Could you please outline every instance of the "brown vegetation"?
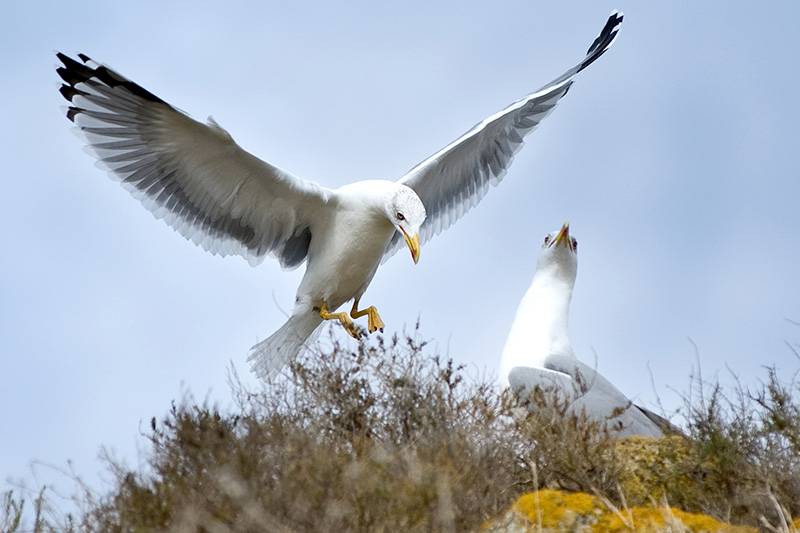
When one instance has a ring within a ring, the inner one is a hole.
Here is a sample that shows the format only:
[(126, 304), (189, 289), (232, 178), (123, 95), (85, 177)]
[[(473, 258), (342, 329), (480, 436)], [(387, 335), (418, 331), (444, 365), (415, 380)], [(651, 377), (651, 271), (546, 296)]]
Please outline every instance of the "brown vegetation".
[[(796, 382), (782, 380), (773, 369), (767, 372), (767, 383), (756, 392), (737, 387), (729, 399), (719, 386), (694, 379), (681, 414), (685, 435), (658, 439), (619, 439), (598, 424), (567, 413), (568, 405), (555, 395), (537, 390), (531, 398), (534, 409), (521, 409), (508, 392), (498, 392), (492, 383), (468, 375), (464, 368), (431, 353), (417, 335), (401, 338), (375, 338), (352, 350), (336, 344), (298, 360), (281, 380), (259, 391), (246, 390), (232, 373), (232, 387), (236, 408), (226, 411), (188, 399), (174, 405), (161, 420), (154, 419), (145, 437), (150, 442), (146, 469), (137, 471), (109, 462), (117, 484), (107, 495), (79, 492), (80, 516), (55, 517), (38, 511), (28, 518), (39, 531), (472, 531), (504, 514), (524, 494), (543, 489), (585, 493), (618, 509), (655, 506), (708, 515), (723, 522), (789, 530), (792, 516), (800, 516), (800, 388)], [(23, 501), (10, 492), (0, 503), (0, 531), (21, 530)], [(42, 497), (27, 507), (42, 509)]]

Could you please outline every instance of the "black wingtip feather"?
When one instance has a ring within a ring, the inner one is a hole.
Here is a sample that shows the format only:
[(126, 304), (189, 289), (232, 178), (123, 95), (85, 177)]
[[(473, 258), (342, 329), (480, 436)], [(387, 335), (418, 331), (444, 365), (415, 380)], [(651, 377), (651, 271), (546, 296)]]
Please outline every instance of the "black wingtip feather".
[(64, 66), (57, 69), (57, 72), (62, 79), (68, 84), (73, 86), (78, 83), (84, 82), (92, 77), (93, 73), (92, 69), (59, 52), (57, 56)]
[[(93, 67), (83, 64), (92, 60), (86, 55), (81, 53), (77, 55), (85, 63), (82, 63), (58, 51), (55, 56), (65, 65), (56, 69), (58, 74), (66, 84), (72, 87), (93, 78), (112, 88), (121, 87), (141, 98), (156, 103), (168, 104), (158, 97), (137, 84), (129, 80), (112, 70), (104, 66)], [(62, 89), (62, 95), (66, 96)]]
[(59, 52), (55, 55), (57, 55), (58, 59), (62, 62), (67, 69), (71, 70), (75, 69), (81, 71), (88, 70), (88, 68), (65, 54)]
[(70, 106), (67, 111), (66, 117), (72, 122), (76, 121), (75, 120), (75, 116), (84, 110), (81, 109), (73, 106)]
[(587, 55), (592, 53), (597, 48), (600, 43), (602, 43), (607, 47), (610, 41), (609, 37), (613, 37), (612, 32), (623, 22), (624, 15), (615, 11), (609, 17), (600, 34), (591, 45), (587, 51)]
[(606, 52), (616, 37), (624, 17), (624, 15), (615, 11), (609, 17), (599, 35), (593, 42), (587, 51), (587, 55), (584, 61), (582, 62), (578, 72), (586, 68)]
[(86, 93), (77, 89), (70, 85), (62, 84), (59, 89), (59, 91), (65, 99), (71, 102), (74, 97), (78, 95), (85, 95)]

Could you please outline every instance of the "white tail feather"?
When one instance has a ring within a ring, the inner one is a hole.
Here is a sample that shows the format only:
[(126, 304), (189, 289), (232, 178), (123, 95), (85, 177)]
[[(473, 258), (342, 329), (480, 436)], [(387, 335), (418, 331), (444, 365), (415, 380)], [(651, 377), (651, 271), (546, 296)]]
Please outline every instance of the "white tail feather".
[(250, 350), (248, 361), (250, 361), (252, 370), (261, 378), (267, 381), (274, 377), (288, 362), (299, 354), (304, 345), (312, 339), (312, 335), (322, 322), (318, 312), (310, 310), (305, 312), (291, 316), (286, 323), (269, 337), (253, 346)]

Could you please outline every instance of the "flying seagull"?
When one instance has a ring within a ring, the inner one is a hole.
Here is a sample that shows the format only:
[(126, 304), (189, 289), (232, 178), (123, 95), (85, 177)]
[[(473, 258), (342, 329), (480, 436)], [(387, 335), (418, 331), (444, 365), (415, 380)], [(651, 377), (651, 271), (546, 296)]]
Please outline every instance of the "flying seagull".
[[(455, 222), (501, 180), (526, 135), (536, 128), (568, 91), (576, 75), (602, 55), (614, 41), (624, 16), (614, 11), (582, 61), (539, 90), (486, 119), (411, 170), (398, 181), (368, 180), (330, 189), (296, 177), (240, 149), (229, 133), (211, 118), (205, 123), (198, 122), (141, 86), (81, 53), (76, 60), (58, 52), (62, 66), (56, 70), (64, 82), (59, 91), (70, 103), (66, 115), (78, 128), (101, 164), (142, 204), (186, 238), (214, 254), (244, 256), (253, 266), (271, 254), (288, 270), (307, 262), (306, 272), (297, 291), (295, 305), (289, 320), (270, 337), (250, 349), (250, 359), (257, 374), (268, 379), (302, 348), (324, 319), (338, 321), (356, 339), (361, 332), (352, 319), (367, 316), (369, 333), (385, 327), (375, 306), (360, 308), (360, 301), (379, 265), (405, 243), (415, 264), (419, 260), (420, 246)], [(336, 310), (351, 299), (353, 304), (350, 314)]]
[(569, 224), (564, 224), (560, 230), (545, 236), (532, 283), (520, 303), (502, 354), (500, 377), (521, 398), (527, 398), (536, 387), (546, 390), (555, 390), (562, 398), (571, 402), (570, 408), (575, 414), (583, 410), (590, 419), (606, 424), (620, 436), (636, 435), (657, 436), (676, 431), (670, 422), (645, 408), (636, 405), (596, 370), (579, 361), (575, 355), (568, 334), (569, 307), (577, 272), (577, 241), (569, 232)]

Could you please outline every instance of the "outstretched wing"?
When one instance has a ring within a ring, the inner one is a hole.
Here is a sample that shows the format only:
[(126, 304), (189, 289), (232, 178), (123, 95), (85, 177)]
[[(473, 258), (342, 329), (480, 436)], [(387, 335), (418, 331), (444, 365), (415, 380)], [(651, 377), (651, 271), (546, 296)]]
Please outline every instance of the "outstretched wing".
[[(550, 114), (560, 99), (566, 95), (576, 75), (600, 57), (613, 44), (624, 15), (613, 12), (600, 34), (591, 45), (585, 58), (575, 66), (539, 90), (519, 100), (500, 112), (485, 119), (455, 141), (410, 170), (400, 181), (414, 190), (422, 200), (427, 212), (427, 218), (421, 230), (421, 242), (425, 242), (449, 227), (484, 197), (490, 185), (496, 185), (501, 181), (515, 154), (522, 146), (524, 137), (536, 128), (542, 120)], [(396, 234), (387, 249), (387, 257), (396, 251), (401, 242)]]
[(211, 119), (207, 125), (194, 120), (135, 83), (80, 53), (78, 61), (58, 52), (57, 56), (64, 65), (56, 70), (64, 82), (59, 91), (71, 103), (66, 116), (76, 124), (100, 162), (120, 180), (123, 186), (158, 218), (162, 218), (180, 234), (214, 254), (243, 256), (252, 264), (257, 264), (267, 255), (275, 255), (285, 269), (299, 266), (305, 259), (315, 223), (329, 206), (331, 197), (328, 190), (297, 178), (261, 160), (239, 147), (228, 133)]

